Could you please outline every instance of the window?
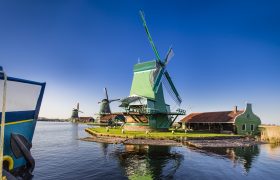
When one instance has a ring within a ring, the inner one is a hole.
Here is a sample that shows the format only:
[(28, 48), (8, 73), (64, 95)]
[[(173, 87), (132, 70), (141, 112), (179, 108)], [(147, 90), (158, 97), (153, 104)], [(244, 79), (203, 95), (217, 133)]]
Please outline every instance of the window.
[(254, 131), (254, 124), (251, 124), (251, 131)]
[(242, 130), (245, 131), (246, 129), (246, 124), (243, 124), (242, 126)]

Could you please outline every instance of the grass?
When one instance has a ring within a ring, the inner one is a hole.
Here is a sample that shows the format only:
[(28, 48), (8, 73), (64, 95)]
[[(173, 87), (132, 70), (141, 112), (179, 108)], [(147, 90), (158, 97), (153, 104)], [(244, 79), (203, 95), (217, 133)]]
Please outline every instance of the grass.
[(138, 138), (161, 139), (174, 139), (182, 137), (198, 138), (220, 137), (230, 137), (235, 136), (237, 135), (223, 134), (218, 133), (200, 132), (189, 132), (185, 133), (185, 132), (181, 130), (174, 131), (174, 135), (171, 130), (167, 132), (149, 132), (147, 135), (145, 132), (133, 131), (125, 131), (124, 135), (121, 128), (110, 128), (108, 132), (107, 131), (105, 127), (96, 127), (94, 128), (88, 128), (92, 133), (105, 136), (133, 138)]

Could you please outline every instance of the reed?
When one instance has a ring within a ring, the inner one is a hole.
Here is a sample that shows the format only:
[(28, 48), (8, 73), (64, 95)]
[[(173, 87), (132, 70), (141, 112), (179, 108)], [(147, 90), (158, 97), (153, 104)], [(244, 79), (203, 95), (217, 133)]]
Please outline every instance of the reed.
[(261, 134), (261, 140), (264, 141), (272, 143), (280, 143), (280, 126), (270, 125), (262, 125), (258, 128), (260, 128)]

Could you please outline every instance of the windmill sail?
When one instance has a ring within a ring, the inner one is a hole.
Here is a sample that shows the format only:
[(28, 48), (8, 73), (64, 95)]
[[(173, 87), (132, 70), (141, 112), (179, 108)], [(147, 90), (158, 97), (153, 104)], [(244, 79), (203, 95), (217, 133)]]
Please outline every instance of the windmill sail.
[(167, 65), (170, 60), (174, 57), (174, 52), (172, 48), (169, 49), (164, 62), (165, 66)]
[(148, 37), (148, 39), (155, 54), (158, 61), (160, 61), (160, 57), (156, 47), (149, 32), (145, 19), (143, 11), (140, 11), (140, 15), (143, 23), (143, 25), (145, 29), (145, 31)]
[(167, 71), (165, 71), (163, 81), (163, 83), (166, 89), (170, 95), (176, 103), (178, 105), (180, 105), (182, 101), (182, 100), (176, 88), (175, 87), (169, 74)]
[(156, 92), (157, 92), (161, 82), (161, 80), (165, 70), (165, 67), (159, 67), (158, 74), (157, 72), (156, 78), (154, 82), (153, 90)]
[(114, 100), (109, 100), (109, 103), (116, 101), (119, 101), (121, 99), (112, 99)]
[(173, 57), (174, 55), (173, 49), (171, 48), (170, 47), (165, 58), (162, 62), (159, 55), (159, 54), (154, 43), (150, 34), (145, 20), (144, 14), (141, 10), (140, 12), (140, 15), (147, 35), (151, 46), (155, 54), (157, 59), (156, 64), (156, 68), (150, 74), (150, 84), (152, 85), (153, 89), (153, 91), (157, 93), (161, 84), (164, 84), (165, 87), (171, 96), (178, 105), (180, 105), (182, 101), (170, 77), (167, 71), (166, 70), (166, 66)]
[(104, 88), (105, 95), (105, 99), (109, 100), (107, 99), (109, 99), (108, 95), (107, 88)]

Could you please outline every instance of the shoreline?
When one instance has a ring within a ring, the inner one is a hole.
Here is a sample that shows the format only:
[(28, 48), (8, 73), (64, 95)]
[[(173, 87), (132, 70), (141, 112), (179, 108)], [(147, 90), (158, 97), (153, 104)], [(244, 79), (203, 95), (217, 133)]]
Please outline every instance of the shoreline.
[(113, 144), (136, 145), (145, 145), (168, 146), (185, 146), (185, 145), (194, 147), (199, 148), (219, 147), (224, 148), (247, 147), (260, 144), (264, 144), (264, 142), (256, 141), (255, 139), (246, 137), (237, 136), (205, 137), (180, 137), (168, 138), (170, 137), (162, 138), (153, 138), (148, 136), (144, 138), (143, 137), (135, 138), (130, 137), (126, 136), (127, 137), (123, 137), (116, 135), (111, 135), (107, 134), (97, 133), (92, 130), (88, 128), (84, 130), (92, 136), (80, 139), (80, 140), (92, 142), (104, 143)]

